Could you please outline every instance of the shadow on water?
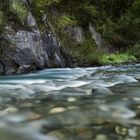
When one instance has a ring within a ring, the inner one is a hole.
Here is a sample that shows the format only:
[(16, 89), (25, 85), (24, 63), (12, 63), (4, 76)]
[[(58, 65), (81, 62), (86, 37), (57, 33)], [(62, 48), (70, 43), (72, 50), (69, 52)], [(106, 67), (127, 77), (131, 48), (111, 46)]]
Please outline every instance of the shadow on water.
[(111, 66), (95, 68), (55, 69), (44, 70), (33, 74), (12, 76), (0, 77), (0, 139), (5, 140), (139, 140), (140, 134), (140, 65), (132, 65), (115, 67)]

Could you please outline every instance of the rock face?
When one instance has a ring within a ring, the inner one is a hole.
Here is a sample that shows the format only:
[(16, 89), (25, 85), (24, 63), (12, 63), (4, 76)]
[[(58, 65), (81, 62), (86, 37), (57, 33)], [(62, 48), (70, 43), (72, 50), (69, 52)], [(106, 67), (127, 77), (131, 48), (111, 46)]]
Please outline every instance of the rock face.
[(95, 26), (90, 23), (89, 26), (89, 30), (92, 36), (92, 38), (95, 42), (98, 49), (106, 51), (109, 51), (110, 46), (111, 48), (110, 44), (109, 44), (104, 40), (99, 32), (97, 32), (95, 27), (93, 27)]
[(78, 26), (68, 26), (67, 29), (66, 27), (64, 31), (68, 34), (68, 36), (71, 40), (76, 42), (77, 43), (82, 43), (85, 37), (84, 38), (84, 33), (82, 27)]
[(95, 27), (91, 24), (89, 25), (89, 29), (92, 35), (93, 40), (94, 39), (96, 44), (98, 48), (102, 48), (103, 46), (103, 42), (104, 44), (102, 37), (101, 39), (101, 35), (96, 31)]
[(12, 26), (7, 25), (2, 36), (7, 42), (7, 44), (6, 45), (1, 47), (1, 50), (3, 55), (0, 56), (0, 74), (14, 74), (18, 73), (18, 74), (22, 73), (26, 73), (34, 70), (38, 70), (49, 67), (65, 67), (67, 62), (67, 60), (63, 57), (61, 49), (61, 46), (54, 34), (50, 31), (46, 29), (45, 31), (41, 32), (38, 27), (35, 19), (32, 15), (30, 11), (29, 13), (26, 22), (27, 29), (20, 29), (16, 30), (11, 27)]

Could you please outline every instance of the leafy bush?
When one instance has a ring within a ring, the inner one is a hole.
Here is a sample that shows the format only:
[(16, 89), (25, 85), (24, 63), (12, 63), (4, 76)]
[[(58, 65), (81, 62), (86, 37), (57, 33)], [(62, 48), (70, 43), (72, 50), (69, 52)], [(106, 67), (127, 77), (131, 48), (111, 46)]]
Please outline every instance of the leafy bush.
[(100, 62), (103, 64), (118, 64), (123, 63), (136, 61), (137, 59), (132, 55), (124, 53), (125, 54), (105, 54), (100, 57)]

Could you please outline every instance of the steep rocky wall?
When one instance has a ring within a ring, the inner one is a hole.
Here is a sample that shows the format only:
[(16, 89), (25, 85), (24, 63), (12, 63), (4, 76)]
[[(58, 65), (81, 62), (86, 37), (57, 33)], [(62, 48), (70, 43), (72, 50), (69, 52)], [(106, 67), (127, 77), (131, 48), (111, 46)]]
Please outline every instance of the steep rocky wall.
[(25, 24), (28, 28), (19, 29), (15, 30), (9, 25), (6, 26), (3, 33), (1, 37), (7, 41), (7, 45), (1, 46), (1, 50), (2, 54), (0, 57), (0, 74), (14, 74), (27, 73), (34, 70), (38, 70), (49, 67), (64, 67), (69, 65), (70, 66), (69, 62), (63, 56), (61, 46), (59, 42), (55, 36), (50, 30), (40, 31), (37, 24), (35, 19), (32, 15), (30, 11), (29, 13)]

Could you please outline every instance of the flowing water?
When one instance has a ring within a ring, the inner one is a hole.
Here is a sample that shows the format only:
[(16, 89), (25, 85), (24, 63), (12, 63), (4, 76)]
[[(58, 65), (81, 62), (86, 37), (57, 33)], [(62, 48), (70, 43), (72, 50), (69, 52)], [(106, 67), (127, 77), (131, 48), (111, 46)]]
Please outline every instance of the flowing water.
[(25, 75), (7, 76), (1, 76), (0, 79), (0, 140), (139, 140), (140, 138), (140, 64), (135, 65), (115, 66), (110, 66), (95, 68), (76, 68), (72, 69), (68, 68), (64, 69), (49, 69)]

